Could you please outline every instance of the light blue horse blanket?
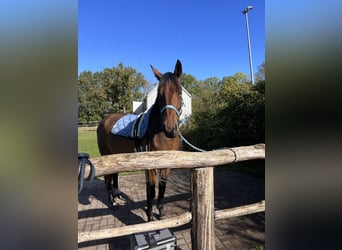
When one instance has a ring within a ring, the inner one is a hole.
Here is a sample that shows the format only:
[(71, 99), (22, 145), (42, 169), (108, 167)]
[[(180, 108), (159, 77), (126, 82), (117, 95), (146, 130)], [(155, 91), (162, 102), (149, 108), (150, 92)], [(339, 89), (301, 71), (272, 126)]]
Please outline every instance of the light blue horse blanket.
[[(151, 109), (148, 110), (137, 115), (135, 114), (128, 114), (119, 119), (113, 126), (111, 130), (112, 134), (121, 136), (126, 137), (132, 139), (139, 139), (143, 138), (147, 131)], [(137, 128), (135, 133), (135, 128), (134, 130), (135, 126)]]

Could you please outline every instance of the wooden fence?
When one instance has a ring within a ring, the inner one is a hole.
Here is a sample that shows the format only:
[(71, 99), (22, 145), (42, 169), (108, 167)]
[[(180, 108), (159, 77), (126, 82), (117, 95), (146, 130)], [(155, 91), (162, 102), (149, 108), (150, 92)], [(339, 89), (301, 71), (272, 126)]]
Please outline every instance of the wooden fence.
[(192, 249), (215, 249), (215, 233), (214, 222), (217, 220), (265, 211), (265, 201), (263, 200), (257, 203), (223, 210), (214, 211), (214, 200), (213, 167), (230, 163), (265, 158), (265, 144), (258, 144), (256, 145), (230, 148), (204, 152), (200, 152), (168, 151), (159, 151), (109, 155), (91, 159), (96, 169), (96, 176), (125, 171), (136, 171), (153, 169), (170, 168), (176, 169), (185, 168), (191, 168), (192, 211), (170, 218), (158, 221), (146, 222), (143, 227), (139, 224), (120, 227), (89, 232), (78, 232), (78, 243), (92, 240), (96, 240), (123, 236), (148, 231), (177, 227), (192, 222), (191, 234), (192, 244)]

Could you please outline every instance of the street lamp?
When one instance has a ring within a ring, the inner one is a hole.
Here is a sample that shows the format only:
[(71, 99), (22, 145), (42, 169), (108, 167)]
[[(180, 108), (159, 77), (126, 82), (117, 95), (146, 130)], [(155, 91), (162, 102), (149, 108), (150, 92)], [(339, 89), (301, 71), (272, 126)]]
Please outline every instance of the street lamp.
[(250, 63), (250, 72), (252, 84), (254, 85), (253, 69), (252, 62), (252, 58), (250, 42), (250, 38), (248, 22), (248, 15), (249, 9), (250, 11), (253, 7), (254, 6), (249, 6), (245, 9), (244, 9), (242, 13), (245, 15), (246, 23), (247, 36), (248, 42), (249, 61)]

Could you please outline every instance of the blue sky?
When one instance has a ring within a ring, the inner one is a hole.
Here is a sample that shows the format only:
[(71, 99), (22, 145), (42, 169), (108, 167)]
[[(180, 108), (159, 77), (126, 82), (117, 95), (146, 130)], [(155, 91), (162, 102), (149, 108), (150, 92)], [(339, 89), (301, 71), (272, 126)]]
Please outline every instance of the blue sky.
[(177, 59), (181, 60), (183, 67), (183, 72), (194, 76), (199, 80), (203, 80), (209, 77), (221, 77), (234, 75), (238, 71), (250, 76), (247, 41), (246, 22), (242, 11), (250, 4), (254, 8), (248, 14), (254, 74), (257, 72), (257, 68), (265, 59), (265, 0), (256, 1), (248, 0), (237, 0), (233, 1), (223, 0), (200, 1), (178, 0), (168, 1), (146, 0), (117, 1), (111, 0), (94, 1), (86, 0), (79, 0), (78, 5), (78, 73), (85, 70), (100, 71), (107, 67), (117, 66), (121, 62), (126, 66), (131, 66), (141, 73), (151, 82), (156, 82), (149, 65), (151, 64), (162, 72), (173, 71)]

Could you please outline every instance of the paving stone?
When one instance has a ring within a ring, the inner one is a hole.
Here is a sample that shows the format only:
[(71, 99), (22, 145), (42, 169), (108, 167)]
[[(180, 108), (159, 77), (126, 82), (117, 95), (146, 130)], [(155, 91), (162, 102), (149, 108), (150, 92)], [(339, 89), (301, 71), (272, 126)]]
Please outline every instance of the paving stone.
[[(79, 196), (78, 211), (78, 231), (87, 231), (118, 227), (140, 223), (144, 223), (147, 219), (145, 212), (146, 207), (145, 174), (138, 173), (133, 175), (119, 176), (119, 183), (120, 189), (128, 198), (126, 202), (121, 202), (119, 206), (115, 209), (110, 209), (108, 198), (103, 179), (99, 178), (90, 183), (85, 182), (85, 188)], [(215, 210), (229, 208), (254, 203), (259, 201), (265, 199), (264, 186), (264, 180), (239, 172), (223, 170), (217, 168), (215, 171), (214, 183), (215, 193)], [(215, 231), (216, 235), (215, 242), (216, 249), (249, 249), (259, 245), (265, 245), (265, 212), (261, 213), (222, 220), (215, 222)], [(183, 213), (190, 210), (190, 170), (172, 170), (167, 185), (165, 196), (165, 203), (164, 207), (167, 214), (166, 218)], [(79, 244), (79, 249), (129, 249), (130, 244), (129, 236), (115, 238), (83, 243)], [(186, 225), (179, 228), (171, 229), (177, 237), (178, 249), (191, 249), (191, 232), (190, 225)], [(154, 213), (158, 214), (158, 211), (154, 205)], [(156, 188), (156, 197), (158, 194), (158, 188)]]

